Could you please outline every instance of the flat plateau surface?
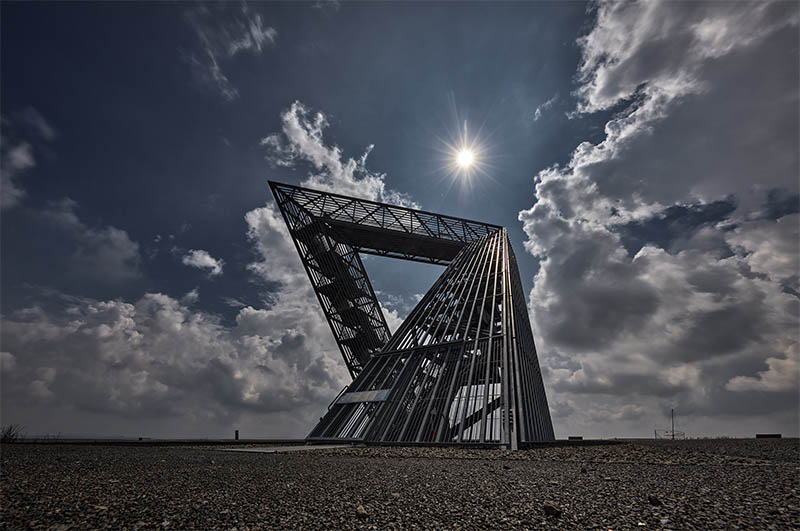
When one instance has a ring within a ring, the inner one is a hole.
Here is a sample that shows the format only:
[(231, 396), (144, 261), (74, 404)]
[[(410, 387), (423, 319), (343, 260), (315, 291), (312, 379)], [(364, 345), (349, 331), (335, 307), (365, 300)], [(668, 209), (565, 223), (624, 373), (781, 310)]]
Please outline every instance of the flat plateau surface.
[(418, 528), (453, 529), (521, 528), (602, 529), (796, 529), (800, 524), (800, 442), (796, 439), (766, 440), (637, 441), (605, 446), (548, 447), (522, 451), (434, 448), (357, 447), (281, 453), (224, 452), (211, 448), (6, 444), (0, 447), (2, 470), (0, 481), (0, 529), (151, 529), (155, 528), (288, 529), (395, 529)]

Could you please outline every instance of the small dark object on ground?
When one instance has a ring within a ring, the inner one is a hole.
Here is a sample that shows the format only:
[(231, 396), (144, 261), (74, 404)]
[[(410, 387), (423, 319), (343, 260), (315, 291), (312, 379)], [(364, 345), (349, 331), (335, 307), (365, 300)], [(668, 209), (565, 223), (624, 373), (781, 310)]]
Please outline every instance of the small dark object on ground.
[(763, 433), (759, 434), (756, 434), (756, 438), (771, 438), (778, 439), (782, 438), (782, 434), (780, 433)]
[(581, 473), (583, 474), (587, 473), (587, 469), (586, 467), (582, 467), (580, 470)]
[(369, 515), (363, 505), (359, 505), (356, 510), (356, 515), (360, 518), (365, 518)]
[(570, 436), (569, 435), (568, 440), (573, 441), (578, 441), (583, 440), (583, 437), (581, 436)]
[(661, 500), (657, 497), (653, 495), (648, 495), (648, 500), (651, 505), (656, 506), (662, 506), (663, 504)]
[(547, 516), (552, 516), (557, 518), (561, 516), (562, 512), (560, 508), (553, 502), (549, 501), (545, 501), (543, 504), (543, 508), (544, 512)]

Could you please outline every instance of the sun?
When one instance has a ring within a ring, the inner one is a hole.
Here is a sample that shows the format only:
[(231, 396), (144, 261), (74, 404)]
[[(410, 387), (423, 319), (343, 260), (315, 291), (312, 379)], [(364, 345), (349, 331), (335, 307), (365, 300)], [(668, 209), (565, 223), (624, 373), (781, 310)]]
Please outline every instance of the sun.
[(466, 148), (459, 151), (456, 159), (457, 163), (460, 167), (464, 169), (469, 168), (473, 164), (474, 160), (474, 152), (470, 149)]
[(449, 194), (451, 189), (458, 188), (461, 198), (465, 198), (479, 187), (486, 185), (488, 181), (499, 183), (495, 177), (498, 146), (490, 142), (497, 131), (486, 131), (486, 119), (475, 129), (470, 128), (465, 115), (457, 108), (454, 97), (451, 93), (449, 104), (452, 121), (446, 121), (440, 125), (444, 134), (436, 134), (433, 149), (438, 152), (438, 164), (430, 171), (439, 175), (447, 187), (443, 195)]

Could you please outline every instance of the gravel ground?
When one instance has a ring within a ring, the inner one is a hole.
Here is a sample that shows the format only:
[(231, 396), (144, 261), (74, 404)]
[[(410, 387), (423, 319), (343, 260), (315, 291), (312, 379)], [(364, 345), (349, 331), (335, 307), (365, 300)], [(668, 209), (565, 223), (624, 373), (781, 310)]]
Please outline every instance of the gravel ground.
[(1, 449), (0, 529), (174, 528), (275, 529), (425, 528), (469, 529), (502, 528), (623, 529), (645, 527), (679, 529), (797, 529), (800, 523), (800, 443), (797, 439), (631, 442), (610, 446), (551, 447), (517, 452), (447, 448), (352, 448), (271, 454), (229, 452), (202, 448), (41, 445), (3, 445)]

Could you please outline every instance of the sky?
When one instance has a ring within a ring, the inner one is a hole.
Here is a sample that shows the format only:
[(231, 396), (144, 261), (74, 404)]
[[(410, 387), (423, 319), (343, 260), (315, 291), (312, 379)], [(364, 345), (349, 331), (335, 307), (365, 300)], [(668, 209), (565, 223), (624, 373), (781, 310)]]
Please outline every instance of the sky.
[[(796, 2), (484, 3), (20, 3), (0, 5), (0, 308), (1, 424), (21, 424), (29, 435), (185, 437), (304, 437), (350, 378), (266, 183), (267, 179), (342, 193), (506, 226), (515, 247), (557, 438), (650, 437), (676, 412), (676, 428), (691, 436), (748, 436), (767, 431), (797, 436), (800, 411), (800, 104), (800, 8)], [(364, 262), (392, 330), (398, 325), (442, 271), (442, 267), (368, 256)], [(476, 163), (466, 171), (453, 162), (462, 147), (472, 148)]]

